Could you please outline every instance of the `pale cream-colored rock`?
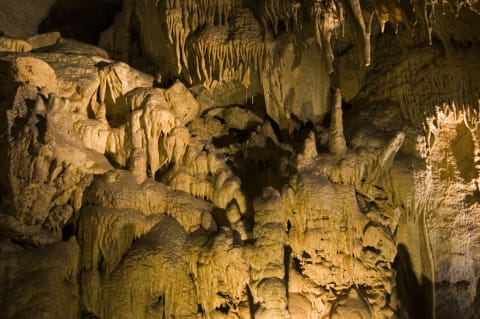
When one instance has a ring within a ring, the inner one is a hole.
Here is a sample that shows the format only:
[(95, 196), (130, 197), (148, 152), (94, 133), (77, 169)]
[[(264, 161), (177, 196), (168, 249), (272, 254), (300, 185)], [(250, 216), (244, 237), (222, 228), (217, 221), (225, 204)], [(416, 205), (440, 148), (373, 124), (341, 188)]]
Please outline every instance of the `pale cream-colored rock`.
[(336, 89), (333, 99), (335, 100), (332, 107), (331, 116), (331, 121), (329, 135), (330, 144), (329, 145), (330, 152), (334, 155), (343, 155), (346, 151), (346, 144), (345, 137), (343, 131), (343, 121), (342, 102), (342, 98), (340, 89)]
[[(376, 163), (355, 159), (357, 155), (347, 153), (331, 155), (331, 160), (338, 163), (334, 158), (343, 157), (355, 165), (368, 165), (357, 178), (350, 175), (358, 174), (358, 169), (349, 169), (347, 164), (329, 170), (327, 157), (308, 152), (313, 155), (299, 157), (298, 164), (299, 176), (290, 182), (291, 188), (285, 190), (283, 195), (286, 208), (286, 226), (288, 233), (288, 242), (291, 249), (291, 268), (289, 274), (289, 291), (308, 296), (312, 306), (306, 313), (317, 313), (334, 315), (335, 304), (332, 300), (341, 300), (340, 291), (353, 287), (362, 282), (376, 290), (376, 296), (368, 300), (369, 307), (363, 315), (361, 310), (344, 310), (346, 318), (356, 313), (361, 316), (382, 318), (384, 309), (389, 307), (383, 295), (391, 293), (394, 277), (392, 269), (393, 259), (396, 255), (396, 245), (391, 228), (370, 225), (367, 216), (362, 213), (356, 198), (353, 186), (348, 186), (349, 183), (357, 184), (356, 180), (368, 180), (369, 166), (376, 167)], [(333, 298), (317, 290), (313, 295), (308, 294), (309, 285), (323, 286), (326, 291), (330, 290), (335, 295)], [(381, 152), (374, 152), (371, 156), (382, 158)], [(393, 214), (391, 221), (395, 226), (398, 221)], [(322, 303), (315, 302), (316, 298), (324, 299)], [(307, 141), (313, 138), (311, 133)], [(375, 282), (383, 282), (379, 286)], [(379, 281), (375, 278), (384, 278)], [(394, 149), (398, 150), (400, 144)]]
[(127, 107), (121, 98), (128, 92), (139, 87), (151, 87), (153, 84), (153, 77), (132, 68), (124, 63), (118, 62), (108, 63), (109, 62), (101, 64), (99, 71), (100, 84), (98, 94), (99, 100), (107, 105), (107, 115), (115, 126), (125, 121), (125, 117), (128, 111)]
[(203, 247), (203, 250), (199, 251), (196, 263), (191, 263), (191, 269), (194, 279), (197, 283), (197, 294), (199, 302), (205, 314), (205, 318), (224, 318), (219, 311), (224, 306), (227, 310), (233, 308), (231, 312), (225, 318), (238, 318), (236, 314), (236, 309), (241, 302), (248, 302), (246, 291), (249, 280), (249, 266), (243, 255), (242, 248), (235, 244), (233, 238), (233, 233), (229, 230), (221, 230), (208, 247)]
[(147, 163), (144, 151), (140, 148), (135, 148), (133, 150), (129, 160), (128, 167), (128, 168), (132, 173), (132, 174), (135, 178), (137, 183), (141, 184), (143, 182), (147, 179)]
[[(306, 45), (314, 45), (311, 49), (302, 53), (298, 52), (299, 48), (295, 46), (287, 36), (283, 36), (282, 41), (267, 43), (273, 48), (267, 48), (267, 52), (280, 52), (276, 55), (269, 56), (269, 62), (264, 65), (261, 74), (261, 78), (267, 113), (272, 118), (283, 128), (292, 130), (294, 125), (292, 119), (296, 117), (302, 121), (319, 122), (329, 110), (328, 95), (328, 89), (330, 85), (329, 70), (322, 56), (322, 52), (315, 47), (313, 38), (306, 40)], [(297, 58), (299, 54), (303, 55), (301, 60)]]
[(28, 52), (32, 50), (33, 48), (31, 44), (27, 41), (22, 39), (13, 38), (2, 34), (0, 36), (0, 52)]
[(58, 43), (61, 39), (61, 34), (58, 32), (49, 32), (51, 33), (38, 34), (30, 37), (26, 40), (31, 44), (32, 49), (37, 49), (54, 45)]
[(49, 64), (42, 60), (37, 58), (31, 57), (19, 57), (14, 59), (12, 66), (14, 74), (13, 75), (13, 80), (17, 82), (24, 83), (28, 83), (37, 87), (42, 88), (46, 88), (47, 91), (43, 93), (58, 93), (58, 81), (54, 70)]
[(58, 95), (65, 98), (68, 98), (70, 111), (87, 116), (89, 107), (94, 108), (90, 103), (97, 91), (99, 86), (99, 76), (96, 64), (106, 59), (99, 57), (79, 55), (55, 51), (44, 53), (36, 54), (36, 57), (46, 62), (55, 72), (58, 82), (58, 86), (59, 90)]
[(304, 158), (309, 159), (314, 158), (318, 155), (317, 148), (316, 140), (314, 132), (310, 132), (306, 140), (305, 139), (304, 148), (302, 154)]
[(244, 103), (250, 102), (252, 103), (256, 101), (254, 97), (260, 94), (258, 87), (251, 85), (247, 87), (239, 81), (234, 81), (222, 82), (214, 81), (208, 88), (201, 84), (196, 85), (190, 88), (192, 93), (198, 102), (201, 112), (205, 111), (212, 107), (221, 106), (228, 106), (236, 104), (240, 105)]
[(116, 268), (134, 241), (151, 230), (154, 226), (165, 217), (161, 214), (149, 216), (144, 215), (137, 211), (130, 209), (114, 209), (105, 207), (93, 206), (85, 208), (80, 219), (79, 228), (79, 239), (82, 250), (80, 265), (82, 273), (82, 290), (86, 292), (82, 296), (83, 303), (88, 310), (100, 314), (103, 308), (102, 293), (105, 282)]
[(105, 280), (101, 300), (107, 302), (102, 302), (99, 315), (106, 318), (120, 318), (143, 317), (147, 314), (155, 317), (188, 318), (197, 318), (198, 305), (196, 299), (195, 287), (189, 272), (188, 259), (184, 258), (184, 246), (186, 239), (186, 231), (173, 219), (166, 217), (155, 226), (144, 236), (137, 240), (114, 271)]
[[(56, 39), (56, 32), (52, 32), (44, 35), (43, 34), (38, 35), (41, 39), (46, 41), (42, 44), (49, 45), (41, 48), (41, 51), (50, 52), (61, 52), (65, 54), (71, 54), (79, 56), (86, 56), (90, 57), (94, 59), (98, 59), (98, 62), (103, 61), (109, 61), (110, 58), (106, 50), (97, 46), (68, 38), (62, 38)], [(29, 39), (35, 40), (36, 36)], [(45, 35), (48, 38), (43, 39)], [(51, 42), (56, 41), (55, 44)]]
[[(88, 202), (95, 205), (121, 209), (126, 208), (137, 210), (147, 215), (158, 214), (166, 214), (175, 218), (187, 231), (192, 232), (202, 227), (206, 230), (212, 230), (216, 229), (216, 225), (210, 213), (211, 205), (190, 196), (184, 193), (175, 191), (163, 184), (157, 183), (152, 181), (148, 181), (141, 184), (136, 184), (136, 177), (127, 171), (121, 170), (112, 170), (104, 175), (98, 176), (86, 194)], [(122, 188), (124, 184), (129, 184), (129, 188)]]
[(94, 150), (102, 154), (106, 153), (107, 144), (109, 133), (110, 128), (107, 122), (102, 118), (100, 119), (88, 119), (75, 123), (74, 128), (79, 134), (82, 138), (86, 147)]
[[(479, 184), (478, 75), (479, 29), (478, 2), (389, 1), (265, 1), (199, 0), (177, 1), (127, 0), (113, 26), (102, 34), (100, 41), (114, 57), (121, 57), (123, 62), (112, 61), (104, 49), (62, 38), (56, 33), (34, 35), (31, 28), (39, 19), (31, 19), (24, 29), (1, 38), (0, 89), (0, 317), (11, 318), (248, 318), (434, 318), (438, 316), (474, 318), (479, 308), (478, 285), (480, 274), (478, 219)], [(49, 1), (31, 3), (32, 13)], [(146, 71), (137, 70), (128, 64), (148, 66)], [(0, 19), (0, 27), (12, 21)], [(19, 1), (17, 11), (26, 6)]]
[(361, 297), (356, 289), (351, 289), (346, 296), (340, 298), (332, 307), (330, 318), (334, 319), (345, 318), (366, 319), (372, 317), (371, 312), (370, 314), (369, 306), (365, 300)]
[(243, 109), (239, 107), (227, 107), (223, 112), (223, 117), (227, 126), (231, 128), (242, 130), (247, 130), (255, 127), (263, 122), (263, 120), (252, 112), (246, 109)]
[(253, 237), (255, 244), (250, 254), (249, 259), (251, 266), (251, 289), (254, 302), (259, 304), (259, 308), (255, 313), (255, 318), (290, 318), (287, 308), (287, 286), (284, 280), (285, 275), (284, 262), (284, 244), (286, 241), (286, 236), (282, 222), (284, 219), (283, 213), (282, 200), (279, 192), (272, 188), (265, 188), (261, 197), (254, 202), (255, 216), (255, 225), (253, 231)]
[(179, 119), (184, 126), (195, 118), (199, 111), (199, 106), (196, 100), (185, 85), (179, 81), (176, 81), (165, 93), (175, 117)]
[[(23, 84), (16, 91), (16, 101), (6, 112), (9, 138), (7, 146), (15, 156), (6, 157), (2, 174), (9, 176), (5, 181), (9, 186), (12, 199), (11, 205), (14, 210), (13, 216), (19, 221), (28, 225), (42, 225), (53, 232), (60, 232), (74, 214), (78, 214), (82, 204), (82, 198), (85, 187), (90, 183), (91, 174), (104, 172), (112, 167), (107, 160), (100, 154), (87, 148), (73, 127), (75, 115), (70, 112), (68, 99), (61, 98), (53, 95), (46, 101), (44, 96), (32, 85)], [(18, 122), (22, 118), (26, 120), (19, 127)], [(46, 91), (50, 90), (47, 86)]]

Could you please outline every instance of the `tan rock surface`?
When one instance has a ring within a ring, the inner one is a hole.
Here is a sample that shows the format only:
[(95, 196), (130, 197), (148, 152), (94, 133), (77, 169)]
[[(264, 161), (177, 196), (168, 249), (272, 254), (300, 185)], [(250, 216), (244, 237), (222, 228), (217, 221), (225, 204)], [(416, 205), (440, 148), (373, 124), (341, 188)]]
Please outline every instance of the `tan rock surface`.
[[(342, 1), (125, 0), (114, 24), (99, 36), (101, 47), (65, 38), (58, 32), (36, 34), (38, 25), (52, 3), (43, 0), (30, 5), (31, 21), (22, 29), (16, 18), (29, 5), (19, 0), (17, 10), (6, 0), (0, 1), (0, 85), (0, 318), (205, 318), (209, 319), (420, 318), (477, 318), (480, 307), (479, 154), (480, 17), (478, 1)], [(12, 11), (11, 19), (4, 20), (7, 9)]]

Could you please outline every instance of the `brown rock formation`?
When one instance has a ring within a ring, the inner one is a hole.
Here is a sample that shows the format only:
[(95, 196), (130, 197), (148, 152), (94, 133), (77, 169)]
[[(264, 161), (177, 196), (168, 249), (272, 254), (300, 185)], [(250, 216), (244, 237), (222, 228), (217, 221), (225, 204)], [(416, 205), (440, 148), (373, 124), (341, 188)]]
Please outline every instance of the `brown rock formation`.
[[(0, 0), (0, 169), (0, 318), (227, 318), (232, 319), (269, 318), (478, 318), (480, 303), (480, 192), (479, 185), (480, 29), (478, 1), (197, 0), (124, 0), (114, 23), (98, 35), (99, 24), (87, 29), (88, 13), (121, 6), (119, 1), (40, 1), (34, 2)], [(60, 21), (59, 11), (77, 18), (83, 13), (82, 23)], [(51, 32), (36, 34), (43, 18)], [(86, 38), (66, 39), (84, 29)], [(98, 47), (77, 40), (99, 39)], [(18, 17), (30, 18), (23, 27)]]

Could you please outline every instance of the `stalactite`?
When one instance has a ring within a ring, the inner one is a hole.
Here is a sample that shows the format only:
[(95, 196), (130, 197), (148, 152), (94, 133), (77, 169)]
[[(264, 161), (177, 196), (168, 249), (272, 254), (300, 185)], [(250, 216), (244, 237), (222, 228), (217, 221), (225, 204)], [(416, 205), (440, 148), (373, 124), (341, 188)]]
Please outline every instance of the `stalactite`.
[[(263, 44), (258, 31), (253, 31), (252, 38), (244, 38), (239, 36), (239, 32), (229, 36), (227, 27), (210, 25), (205, 28), (192, 44), (190, 55), (195, 57), (194, 63), (197, 75), (207, 86), (211, 86), (215, 79), (224, 81), (233, 80), (242, 81), (247, 73), (249, 67), (258, 72), (259, 61), (261, 61), (263, 56)], [(231, 73), (233, 69), (235, 72)]]
[[(478, 215), (478, 181), (480, 166), (478, 83), (478, 41), (456, 43), (444, 29), (430, 48), (416, 26), (412, 31), (421, 37), (412, 39), (401, 31), (418, 20), (426, 29), (439, 28), (441, 5), (471, 19), (471, 1), (335, 1), (135, 0), (124, 0), (124, 11), (106, 35), (115, 35), (109, 48), (117, 48), (138, 30), (139, 52), (159, 65), (157, 80), (122, 63), (113, 61), (79, 44), (41, 48), (28, 53), (8, 52), (0, 57), (0, 113), (5, 120), (0, 130), (1, 168), (0, 190), (4, 211), (0, 217), (0, 282), (7, 293), (0, 293), (0, 316), (74, 318), (81, 316), (104, 318), (354, 318), (395, 318), (407, 310), (396, 293), (402, 289), (402, 263), (414, 278), (405, 284), (421, 288), (418, 296), (433, 299), (433, 285), (441, 302), (426, 300), (424, 308), (449, 306), (462, 317), (471, 317), (477, 298), (478, 267), (474, 228)], [(361, 68), (364, 78), (355, 90), (338, 83), (331, 71), (358, 72), (351, 65)], [(357, 64), (360, 50), (367, 54), (370, 39), (375, 45), (375, 62), (367, 69)], [(169, 88), (159, 88), (177, 75), (185, 80), (191, 76), (193, 87), (188, 88), (179, 81)], [(345, 27), (359, 32), (341, 39)], [(446, 29), (457, 29), (448, 15)], [(377, 18), (380, 29), (369, 25)], [(388, 22), (399, 35), (390, 33)], [(79, 238), (81, 260), (75, 238)]]
[(190, 0), (186, 1), (169, 1), (166, 5), (166, 12), (167, 32), (170, 43), (174, 45), (176, 53), (177, 63), (177, 71), (179, 75), (183, 68), (189, 70), (188, 55), (186, 48), (186, 42), (191, 33), (195, 32), (200, 28), (206, 25), (224, 26), (228, 26), (228, 20), (235, 5), (235, 0), (229, 0), (215, 1), (209, 0)]
[(360, 0), (347, 0), (348, 5), (351, 13), (352, 14), (356, 24), (358, 24), (359, 30), (360, 28), (359, 32), (362, 38), (361, 40), (364, 57), (364, 61), (366, 66), (370, 65), (370, 27), (371, 19), (366, 21), (362, 11)]
[(279, 0), (263, 0), (260, 4), (261, 19), (263, 24), (263, 27), (267, 29), (272, 27), (275, 35), (279, 34), (279, 27), (280, 23), (282, 23), (286, 31), (297, 30), (301, 28), (301, 23), (300, 19), (301, 11), (301, 5), (300, 1), (296, 0), (289, 0), (285, 1)]
[(333, 61), (334, 57), (331, 45), (331, 39), (333, 34), (336, 34), (337, 29), (342, 28), (345, 19), (342, 5), (333, 1), (323, 2), (325, 1), (314, 1), (311, 11), (311, 15), (314, 23), (314, 30), (317, 43), (324, 52), (326, 59), (326, 64), (328, 65), (329, 73), (333, 73)]

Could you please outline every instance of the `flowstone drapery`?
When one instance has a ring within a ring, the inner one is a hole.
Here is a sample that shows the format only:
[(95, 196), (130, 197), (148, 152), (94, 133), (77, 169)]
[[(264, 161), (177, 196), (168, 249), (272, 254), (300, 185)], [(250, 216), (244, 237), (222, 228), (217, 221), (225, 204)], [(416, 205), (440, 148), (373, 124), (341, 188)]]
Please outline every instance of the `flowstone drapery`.
[[(125, 0), (113, 25), (99, 35), (99, 47), (63, 37), (59, 32), (32, 35), (33, 19), (23, 32), (10, 33), (11, 23), (0, 24), (6, 31), (0, 35), (0, 308), (1, 318), (266, 318), (477, 318), (480, 307), (478, 283), (480, 276), (479, 142), (480, 22), (477, 1), (371, 1)], [(74, 7), (74, 0), (57, 5)]]

